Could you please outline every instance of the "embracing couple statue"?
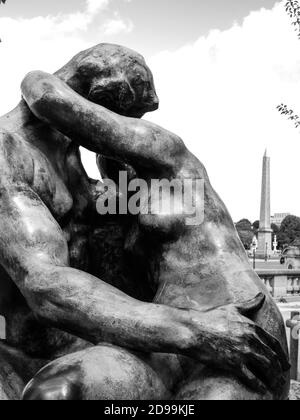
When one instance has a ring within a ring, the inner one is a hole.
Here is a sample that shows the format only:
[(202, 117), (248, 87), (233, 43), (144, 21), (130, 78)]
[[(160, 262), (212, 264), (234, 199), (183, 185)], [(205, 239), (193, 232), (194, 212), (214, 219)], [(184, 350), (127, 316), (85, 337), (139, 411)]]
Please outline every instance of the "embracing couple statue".
[[(53, 76), (38, 70), (27, 75), (22, 84), (22, 99), (17, 108), (0, 119), (0, 313), (6, 318), (6, 340), (0, 341), (0, 399), (51, 400), (127, 399), (246, 400), (287, 400), (289, 391), (289, 366), (284, 324), (278, 309), (262, 283), (250, 266), (227, 209), (212, 187), (203, 164), (189, 151), (180, 137), (141, 118), (144, 114), (157, 109), (159, 104), (151, 72), (140, 55), (122, 46), (101, 44), (79, 54)], [(135, 214), (99, 214), (97, 209), (113, 197), (117, 201), (125, 194), (124, 186), (118, 185), (119, 172), (127, 173), (128, 181), (138, 179), (150, 186), (152, 180), (202, 180), (203, 188), (195, 191), (191, 202), (204, 208), (201, 223), (188, 224), (189, 205), (173, 193), (173, 206), (168, 210), (156, 202), (161, 196), (150, 197), (151, 189), (141, 192), (141, 203), (154, 202), (158, 211)], [(90, 179), (82, 166), (79, 146), (96, 153), (101, 179), (109, 178), (117, 183), (117, 189), (108, 190), (102, 183)]]

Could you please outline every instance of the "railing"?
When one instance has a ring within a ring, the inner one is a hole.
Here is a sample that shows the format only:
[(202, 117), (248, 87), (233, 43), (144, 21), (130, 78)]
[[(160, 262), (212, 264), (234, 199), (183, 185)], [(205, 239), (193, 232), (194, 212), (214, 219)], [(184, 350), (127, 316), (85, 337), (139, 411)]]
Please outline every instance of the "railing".
[(255, 270), (264, 283), (266, 287), (273, 297), (277, 299), (289, 297), (300, 297), (300, 270)]
[(290, 351), (291, 371), (291, 379), (297, 381), (298, 379), (298, 372), (299, 350), (300, 327), (300, 312), (292, 312), (291, 317), (291, 319), (286, 322), (286, 326), (291, 330), (290, 333)]
[[(276, 300), (285, 299), (300, 298), (300, 270), (255, 270), (264, 283), (267, 289)], [(287, 329), (290, 329), (290, 349), (291, 371), (291, 380), (298, 380), (299, 364), (299, 349), (300, 327), (300, 312), (291, 312), (291, 319), (286, 322)]]

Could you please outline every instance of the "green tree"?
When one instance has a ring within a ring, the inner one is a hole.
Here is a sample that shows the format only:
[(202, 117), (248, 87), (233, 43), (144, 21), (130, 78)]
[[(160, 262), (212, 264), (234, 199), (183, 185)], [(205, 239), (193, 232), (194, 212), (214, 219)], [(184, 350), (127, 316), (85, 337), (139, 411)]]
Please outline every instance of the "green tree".
[(252, 243), (253, 237), (254, 235), (252, 227), (252, 223), (247, 219), (242, 219), (236, 224), (236, 228), (238, 232), (240, 238), (246, 250), (249, 250)]
[(295, 240), (299, 240), (300, 238), (300, 218), (296, 216), (287, 216), (282, 223), (277, 236), (278, 236), (278, 241), (280, 248), (284, 248), (284, 247), (292, 244)]

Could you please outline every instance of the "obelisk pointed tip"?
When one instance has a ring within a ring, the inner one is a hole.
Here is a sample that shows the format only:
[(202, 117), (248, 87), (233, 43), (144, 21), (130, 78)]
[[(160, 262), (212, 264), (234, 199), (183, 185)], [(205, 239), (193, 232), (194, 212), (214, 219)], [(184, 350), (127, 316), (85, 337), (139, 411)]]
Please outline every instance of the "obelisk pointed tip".
[(264, 157), (268, 157), (268, 154), (267, 149), (266, 147)]

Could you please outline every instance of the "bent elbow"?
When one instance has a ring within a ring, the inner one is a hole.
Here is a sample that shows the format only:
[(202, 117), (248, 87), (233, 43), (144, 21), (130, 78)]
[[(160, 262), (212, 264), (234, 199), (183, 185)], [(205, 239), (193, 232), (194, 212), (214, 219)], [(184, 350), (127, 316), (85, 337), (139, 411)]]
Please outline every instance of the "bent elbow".
[(20, 285), (23, 294), (30, 308), (37, 318), (46, 321), (54, 320), (53, 319), (56, 304), (60, 305), (62, 290), (64, 286), (62, 280), (64, 278), (63, 271), (65, 267), (68, 267), (68, 256), (66, 254), (65, 244), (63, 240), (56, 245), (56, 252), (60, 252), (60, 258), (55, 258), (55, 261), (47, 256), (37, 255), (27, 260), (26, 267), (26, 272)]
[(49, 105), (47, 104), (53, 100), (51, 99), (55, 97), (55, 85), (51, 75), (47, 73), (40, 71), (33, 71), (28, 73), (22, 82), (21, 86), (21, 90), (23, 98), (26, 102), (29, 107), (34, 114), (39, 114), (39, 112), (43, 107)]
[[(156, 159), (160, 162), (162, 160), (169, 165), (173, 166), (186, 153), (187, 149), (183, 140), (178, 136), (164, 129), (159, 126), (142, 120), (137, 123), (134, 132), (135, 136), (134, 137), (136, 144), (144, 145), (144, 150), (148, 149), (147, 153), (154, 154)], [(135, 140), (139, 138), (139, 142)]]
[(59, 293), (59, 286), (55, 280), (55, 277), (58, 277), (48, 272), (43, 273), (31, 273), (26, 280), (24, 289), (22, 291), (27, 303), (34, 314), (36, 318), (43, 322), (53, 322), (56, 316), (55, 302), (60, 302)]
[(32, 71), (26, 75), (21, 84), (21, 89), (22, 95), (25, 100), (29, 106), (36, 101), (40, 100), (44, 92), (42, 88), (42, 86), (45, 80), (45, 77), (46, 73), (39, 71)]

